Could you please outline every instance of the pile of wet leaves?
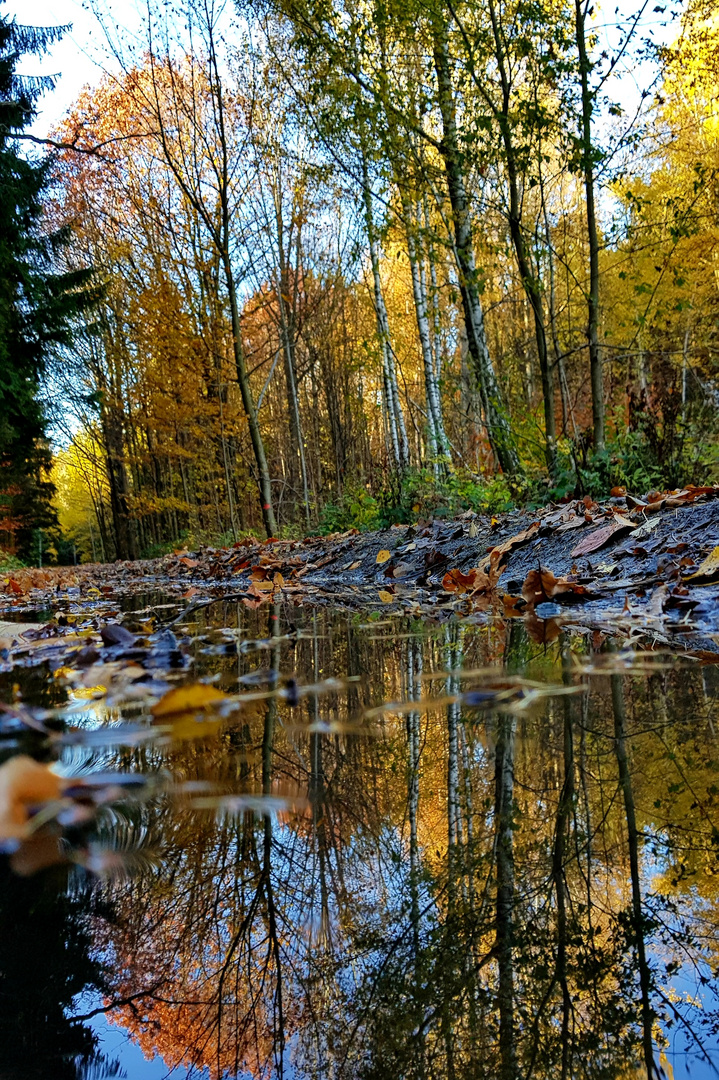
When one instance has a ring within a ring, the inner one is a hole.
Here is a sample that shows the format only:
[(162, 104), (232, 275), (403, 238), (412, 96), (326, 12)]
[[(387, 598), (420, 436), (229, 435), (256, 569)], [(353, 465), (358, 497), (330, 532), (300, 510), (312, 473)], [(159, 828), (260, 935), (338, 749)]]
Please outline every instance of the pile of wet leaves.
[[(245, 539), (225, 549), (180, 550), (160, 560), (85, 567), (17, 571), (0, 580), (10, 610), (16, 616), (51, 604), (55, 608), (96, 599), (112, 603), (122, 597), (158, 586), (186, 602), (188, 613), (219, 598), (233, 597), (250, 609), (276, 602), (294, 605), (342, 605), (354, 608), (379, 607), (429, 618), (523, 618), (536, 640), (553, 641), (562, 625), (577, 623), (634, 637), (647, 634), (659, 643), (689, 650), (713, 652), (719, 621), (719, 486), (689, 487), (668, 492), (651, 492), (639, 498), (618, 488), (601, 504), (588, 496), (533, 512), (517, 511), (496, 519), (467, 512), (454, 521), (432, 520), (360, 535), (357, 530), (301, 540)], [(9, 633), (0, 623), (0, 640)]]

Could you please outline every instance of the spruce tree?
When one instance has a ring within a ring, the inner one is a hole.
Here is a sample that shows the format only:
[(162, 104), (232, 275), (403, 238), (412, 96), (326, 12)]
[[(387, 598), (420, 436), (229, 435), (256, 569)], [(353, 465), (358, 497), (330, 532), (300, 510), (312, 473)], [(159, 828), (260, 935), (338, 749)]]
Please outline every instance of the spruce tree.
[(51, 503), (53, 489), (48, 477), (51, 455), (47, 434), (47, 418), (40, 396), (42, 380), (50, 360), (71, 344), (76, 318), (95, 300), (90, 271), (58, 272), (58, 256), (66, 239), (65, 230), (49, 231), (43, 219), (43, 204), (52, 180), (53, 157), (31, 158), (21, 153), (21, 136), (35, 118), (38, 98), (54, 85), (51, 77), (20, 76), (16, 70), (20, 58), (27, 54), (42, 55), (68, 28), (22, 26), (0, 14), (0, 546), (25, 554), (30, 552), (34, 530), (52, 525), (55, 519)]

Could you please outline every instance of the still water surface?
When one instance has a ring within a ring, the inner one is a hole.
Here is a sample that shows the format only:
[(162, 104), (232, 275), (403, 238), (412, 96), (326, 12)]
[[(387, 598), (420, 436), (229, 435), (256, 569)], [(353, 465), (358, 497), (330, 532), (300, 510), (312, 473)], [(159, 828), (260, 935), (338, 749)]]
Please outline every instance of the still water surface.
[[(0, 874), (0, 1077), (4, 1080), (158, 1080), (162, 1077), (419, 1078), (711, 1077), (719, 1065), (719, 756), (717, 667), (640, 652), (626, 653), (590, 635), (533, 643), (520, 621), (434, 624), (278, 607), (254, 611), (217, 603), (175, 633), (184, 640), (185, 668), (171, 676), (176, 682), (204, 680), (246, 699), (225, 718), (183, 719), (154, 733), (147, 706), (71, 701), (78, 737), (60, 750), (63, 769), (75, 775), (117, 770), (149, 781), (64, 833), (67, 852), (82, 851), (97, 874), (72, 865), (20, 877), (4, 859)], [(38, 668), (2, 677), (3, 701), (19, 680), (28, 699), (40, 704), (63, 695)], [(146, 733), (126, 744), (112, 733), (121, 724)]]

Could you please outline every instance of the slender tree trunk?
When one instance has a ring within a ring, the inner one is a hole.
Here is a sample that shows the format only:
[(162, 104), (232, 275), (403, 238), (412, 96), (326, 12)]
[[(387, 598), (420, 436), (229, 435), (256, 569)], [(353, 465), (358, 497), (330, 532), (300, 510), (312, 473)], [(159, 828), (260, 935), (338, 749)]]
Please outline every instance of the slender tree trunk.
[(632, 923), (639, 971), (642, 1026), (642, 1040), (647, 1080), (653, 1080), (656, 1074), (652, 1033), (654, 1014), (651, 1004), (651, 973), (646, 955), (639, 861), (639, 839), (633, 790), (626, 746), (626, 716), (622, 675), (611, 675), (611, 691), (614, 719), (615, 751), (626, 817), (629, 853), (632, 900)]
[(277, 189), (274, 193), (278, 259), (277, 292), (280, 326), (285, 362), (285, 369), (290, 415), (290, 431), (294, 454), (299, 461), (306, 524), (310, 526), (310, 508), (307, 467), (300, 413), (296, 377), (294, 327), (293, 311), (288, 312), (287, 299), (289, 295), (290, 279), (284, 244), (284, 228), (281, 203), (279, 168), (278, 170)]
[[(444, 426), (438, 382), (435, 369), (428, 310), (426, 280), (421, 249), (416, 230), (416, 224), (410, 200), (403, 191), (402, 195), (403, 212), (411, 273), (415, 311), (424, 369), (429, 441), (432, 459), (450, 459), (449, 448)], [(442, 462), (435, 462), (435, 466), (439, 465), (442, 472)]]
[(479, 292), (472, 233), (471, 219), (457, 132), (455, 102), (452, 82), (447, 28), (443, 12), (434, 13), (432, 26), (434, 62), (438, 86), (438, 100), (443, 126), (443, 135), (440, 148), (445, 168), (453, 221), (454, 239), (469, 352), (482, 403), (487, 434), (497, 461), (507, 475), (516, 475), (520, 470), (519, 458), (504, 404), (489, 353)]
[(556, 479), (557, 471), (556, 432), (554, 409), (554, 386), (553, 371), (549, 363), (541, 287), (538, 278), (531, 265), (523, 230), (518, 168), (510, 120), (511, 83), (507, 69), (503, 37), (493, 0), (488, 0), (502, 93), (502, 107), (497, 113), (504, 146), (509, 192), (509, 219), (510, 233), (522, 285), (533, 312), (536, 345), (542, 384), (545, 424), (545, 456), (548, 473), (552, 479)]
[(389, 331), (389, 322), (381, 284), (379, 254), (374, 225), (372, 199), (365, 153), (362, 144), (362, 183), (368, 241), (373, 277), (375, 311), (382, 358), (384, 393), (393, 452), (396, 466), (400, 472), (404, 472), (409, 464), (409, 445), (396, 377), (396, 372)]
[(598, 335), (599, 313), (599, 240), (595, 204), (594, 152), (592, 142), (592, 120), (593, 104), (589, 81), (591, 65), (586, 48), (584, 0), (575, 0), (575, 30), (580, 70), (582, 115), (581, 138), (585, 193), (590, 275), (588, 300), (588, 317), (587, 332), (589, 349), (594, 441), (595, 450), (601, 453), (605, 448), (605, 417), (603, 371)]
[(227, 251), (223, 257), (226, 280), (229, 295), (234, 355), (240, 392), (245, 413), (247, 417), (251, 441), (258, 473), (258, 484), (261, 500), (263, 521), (268, 538), (277, 532), (276, 520), (273, 508), (271, 482), (263, 441), (248, 375), (242, 343), (240, 319), (234, 278)]
[(497, 739), (495, 753), (496, 897), (496, 945), (499, 976), (498, 996), (500, 1065), (499, 1074), (501, 1080), (515, 1080), (518, 1074), (517, 1067), (515, 1037), (513, 944), (514, 874), (513, 825), (515, 716), (501, 715), (497, 719)]

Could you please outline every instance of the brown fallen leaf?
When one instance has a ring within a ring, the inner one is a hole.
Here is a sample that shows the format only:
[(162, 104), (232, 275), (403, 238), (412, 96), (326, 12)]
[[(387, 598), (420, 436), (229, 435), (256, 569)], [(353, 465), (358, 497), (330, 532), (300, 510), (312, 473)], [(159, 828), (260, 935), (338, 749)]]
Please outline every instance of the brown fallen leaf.
[(506, 556), (515, 549), (525, 544), (534, 537), (541, 527), (540, 521), (535, 521), (526, 529), (512, 537), (508, 540), (492, 549), (489, 559), (490, 566), (499, 566)]
[(581, 557), (598, 550), (607, 544), (616, 535), (636, 528), (636, 524), (616, 514), (612, 521), (608, 524), (586, 536), (571, 552), (571, 557)]
[(157, 719), (173, 718), (192, 712), (200, 712), (212, 708), (228, 697), (223, 692), (210, 685), (201, 683), (197, 683), (170, 689), (151, 710), (153, 716)]
[(346, 568), (350, 571), (353, 571), (359, 568), (361, 564), (361, 560), (357, 560), (350, 565)]
[(590, 599), (593, 594), (584, 586), (563, 578), (558, 578), (548, 569), (535, 569), (528, 572), (522, 587), (522, 596), (528, 605), (534, 606), (537, 604), (562, 597), (566, 599), (573, 598), (579, 598)]
[(466, 574), (457, 568), (451, 569), (443, 577), (442, 585), (445, 591), (461, 594), (467, 593), (473, 596), (480, 594), (486, 594), (494, 590), (501, 574), (498, 568), (498, 557), (495, 549), (491, 554), (487, 571), (479, 567), (469, 570)]
[(384, 549), (379, 551), (376, 557), (376, 564), (383, 564), (387, 562), (391, 557), (391, 553), (388, 549)]
[(558, 639), (562, 631), (562, 627), (558, 620), (552, 618), (548, 619), (539, 619), (531, 608), (524, 614), (524, 623), (527, 633), (531, 640), (538, 644), (545, 645), (549, 644)]
[(527, 604), (521, 596), (512, 596), (506, 593), (503, 597), (503, 614), (505, 618), (521, 617)]

